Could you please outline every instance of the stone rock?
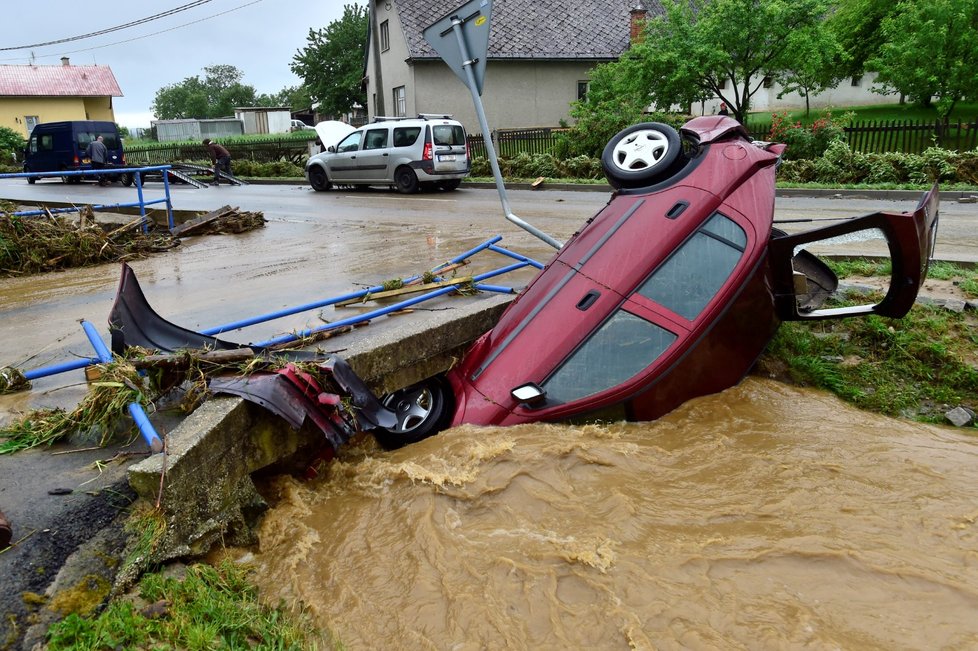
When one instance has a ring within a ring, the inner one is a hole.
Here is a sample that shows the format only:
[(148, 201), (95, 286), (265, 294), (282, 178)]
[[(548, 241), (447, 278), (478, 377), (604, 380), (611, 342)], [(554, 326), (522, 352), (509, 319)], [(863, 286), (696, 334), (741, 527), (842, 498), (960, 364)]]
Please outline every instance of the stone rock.
[(968, 427), (974, 424), (975, 420), (975, 412), (967, 407), (959, 406), (945, 413), (945, 418), (953, 425), (957, 427)]
[(958, 299), (949, 298), (944, 301), (943, 308), (950, 311), (958, 313), (963, 313), (966, 307), (965, 301)]

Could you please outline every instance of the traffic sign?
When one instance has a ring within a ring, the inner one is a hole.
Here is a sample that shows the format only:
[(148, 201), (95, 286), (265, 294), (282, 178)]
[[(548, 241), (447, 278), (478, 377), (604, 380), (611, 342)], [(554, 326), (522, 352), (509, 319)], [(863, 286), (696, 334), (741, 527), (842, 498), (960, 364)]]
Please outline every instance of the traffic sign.
[(465, 68), (470, 66), (477, 89), (478, 95), (482, 93), (490, 31), (492, 0), (470, 0), (424, 30), (422, 35), (464, 84), (468, 85), (469, 81)]

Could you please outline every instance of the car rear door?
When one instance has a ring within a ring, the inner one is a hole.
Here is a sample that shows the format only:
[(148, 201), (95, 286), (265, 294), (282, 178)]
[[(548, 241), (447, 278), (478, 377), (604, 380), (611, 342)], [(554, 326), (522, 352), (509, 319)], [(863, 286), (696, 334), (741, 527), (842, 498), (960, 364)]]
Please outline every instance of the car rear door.
[(465, 172), (468, 168), (466, 140), (466, 136), (463, 127), (456, 123), (430, 124), (431, 136), (431, 141), (433, 145), (433, 168), (435, 173)]
[(385, 125), (379, 127), (367, 129), (364, 134), (361, 150), (356, 160), (357, 164), (357, 179), (380, 182), (389, 179), (389, 167), (391, 158), (389, 149), (390, 137), (390, 127)]

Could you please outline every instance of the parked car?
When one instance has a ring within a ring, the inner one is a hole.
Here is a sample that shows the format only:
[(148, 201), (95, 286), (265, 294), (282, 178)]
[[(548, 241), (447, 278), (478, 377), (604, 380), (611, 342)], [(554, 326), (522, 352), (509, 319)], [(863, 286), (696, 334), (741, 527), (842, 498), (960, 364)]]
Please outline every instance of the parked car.
[(323, 141), (326, 151), (310, 157), (306, 165), (306, 177), (315, 191), (325, 191), (336, 185), (389, 185), (404, 193), (413, 193), (422, 188), (439, 188), (445, 190), (455, 190), (469, 173), (471, 165), (465, 130), (461, 124), (447, 116), (420, 115), (416, 118), (376, 118), (372, 123), (351, 131), (335, 144)]
[[(124, 167), (125, 163), (122, 141), (115, 123), (107, 121), (64, 121), (37, 124), (31, 132), (24, 154), (24, 172), (78, 171), (91, 169), (91, 161), (83, 156), (89, 144), (101, 135), (108, 152), (107, 167), (117, 166)], [(111, 175), (108, 180), (118, 180), (127, 186), (133, 183), (133, 174), (126, 173), (119, 175)], [(62, 177), (66, 183), (79, 183), (83, 179), (80, 175)], [(27, 182), (33, 184), (39, 177), (30, 177)]]
[(294, 132), (302, 130), (314, 130), (314, 127), (307, 124), (297, 119), (292, 119), (290, 123), (290, 131)]

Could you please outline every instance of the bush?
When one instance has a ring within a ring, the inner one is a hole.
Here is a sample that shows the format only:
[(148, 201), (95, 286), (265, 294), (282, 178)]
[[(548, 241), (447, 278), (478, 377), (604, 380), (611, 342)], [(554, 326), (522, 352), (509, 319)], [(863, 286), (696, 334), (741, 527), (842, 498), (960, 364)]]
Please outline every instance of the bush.
[(248, 159), (233, 159), (232, 164), (233, 173), (237, 176), (264, 178), (302, 178), (305, 170), (301, 166), (282, 160), (263, 163)]
[(786, 160), (813, 159), (823, 155), (831, 143), (842, 140), (844, 136), (843, 125), (851, 120), (851, 115), (846, 115), (838, 119), (833, 119), (830, 113), (826, 113), (824, 117), (817, 119), (809, 126), (803, 126), (799, 120), (791, 124), (788, 119), (788, 111), (780, 113), (773, 113), (771, 128), (767, 140), (786, 144), (788, 146), (784, 156)]

